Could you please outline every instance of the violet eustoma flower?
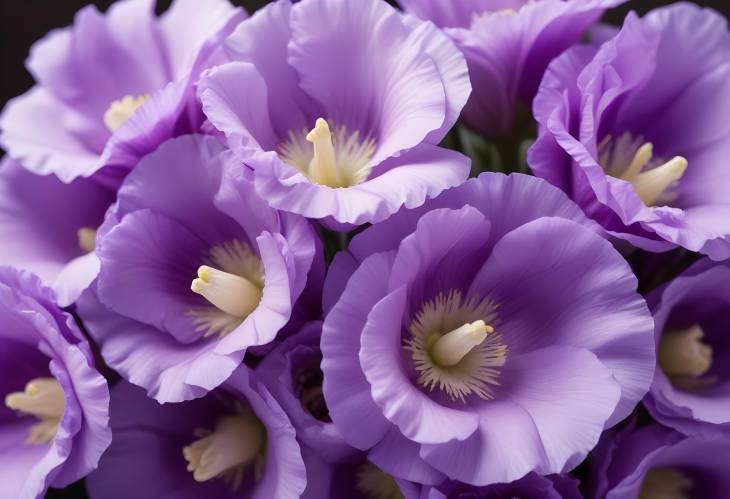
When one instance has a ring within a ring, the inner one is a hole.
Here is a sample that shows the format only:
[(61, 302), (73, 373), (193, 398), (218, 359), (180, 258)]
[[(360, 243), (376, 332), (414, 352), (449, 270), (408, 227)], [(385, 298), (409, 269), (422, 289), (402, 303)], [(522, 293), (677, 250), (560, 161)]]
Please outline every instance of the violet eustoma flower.
[(0, 164), (0, 257), (4, 264), (34, 272), (54, 290), (57, 304), (64, 307), (73, 303), (93, 280), (98, 270), (98, 261), (94, 254), (96, 228), (101, 224), (104, 214), (114, 199), (114, 191), (91, 179), (78, 179), (67, 185), (54, 176), (40, 176), (29, 172), (7, 156)]
[(452, 38), (466, 58), (473, 88), (472, 94), (463, 111), (463, 117), (475, 129), (488, 136), (501, 136), (509, 134), (512, 129), (518, 102), (529, 109), (545, 70), (551, 60), (576, 43), (584, 32), (599, 19), (606, 9), (620, 4), (625, 0), (458, 0), (454, 1), (434, 0), (398, 0), (406, 11), (433, 22)]
[(240, 498), (263, 499), (297, 499), (305, 488), (306, 474), (295, 432), (282, 409), (266, 390), (251, 376), (246, 367), (240, 367), (224, 386), (199, 399), (176, 404), (159, 404), (146, 396), (143, 390), (123, 382), (112, 389), (112, 427), (114, 441), (102, 459), (99, 469), (88, 477), (87, 484), (91, 499), (153, 499), (173, 497), (177, 499)]
[(321, 457), (324, 461), (333, 462), (354, 454), (355, 450), (345, 442), (330, 417), (322, 391), (323, 374), (320, 367), (322, 355), (319, 345), (321, 335), (322, 323), (318, 321), (306, 324), (295, 334), (284, 340), (266, 355), (256, 370), (257, 376), (286, 411), (297, 432), (298, 439)]
[(530, 473), (520, 479), (506, 484), (496, 484), (484, 487), (476, 487), (454, 482), (449, 482), (441, 486), (430, 489), (426, 495), (427, 499), (512, 499), (516, 498), (523, 499), (583, 499), (578, 487), (579, 481), (567, 475), (559, 475), (541, 476), (535, 473)]
[(1, 499), (34, 499), (43, 497), (48, 487), (64, 487), (84, 476), (97, 466), (98, 460), (111, 441), (111, 433), (108, 426), (109, 393), (105, 379), (96, 371), (90, 349), (71, 316), (58, 308), (52, 291), (43, 285), (37, 275), (7, 267), (0, 267), (0, 347), (0, 355), (3, 371), (0, 393), (3, 403), (0, 409), (0, 467), (2, 475)]
[(685, 3), (654, 10), (641, 19), (630, 13), (619, 33), (597, 49), (585, 47), (573, 49), (555, 61), (547, 71), (534, 105), (534, 113), (540, 125), (539, 138), (529, 152), (528, 162), (534, 173), (562, 189), (611, 234), (645, 250), (662, 251), (679, 246), (704, 253), (717, 261), (730, 257), (730, 178), (726, 167), (730, 146), (730, 125), (726, 111), (730, 103), (730, 32), (724, 17), (711, 10)]
[(368, 453), (368, 459), (395, 477), (437, 486), (446, 478), (478, 486), (512, 482), (533, 471), (539, 474), (562, 473), (576, 466), (596, 443), (602, 431), (628, 415), (649, 387), (654, 370), (653, 321), (643, 299), (636, 291), (637, 281), (624, 260), (564, 194), (540, 179), (519, 175), (482, 174), (415, 210), (405, 210), (361, 233), (334, 260), (325, 284), (325, 317), (322, 340), (324, 392), (331, 417), (348, 443)]
[(730, 487), (727, 456), (730, 451), (730, 440), (725, 436), (698, 436), (688, 437), (671, 429), (654, 424), (635, 430), (631, 424), (620, 431), (607, 433), (595, 451), (592, 460), (592, 492), (589, 497), (597, 499), (682, 499), (687, 498), (720, 499), (727, 497), (727, 491)]
[(730, 428), (730, 335), (728, 317), (730, 313), (730, 267), (726, 264), (714, 264), (706, 259), (695, 264), (678, 277), (651, 294), (647, 300), (654, 314), (658, 365), (652, 386), (644, 401), (651, 414), (660, 422), (689, 434), (720, 431), (727, 433)]
[(301, 217), (276, 211), (256, 196), (249, 176), (214, 137), (191, 135), (170, 140), (142, 160), (120, 188), (118, 198), (97, 235), (100, 270), (94, 289), (79, 300), (79, 313), (99, 346), (106, 363), (129, 381), (143, 387), (159, 402), (174, 402), (199, 397), (222, 383), (241, 362), (248, 347), (270, 343), (289, 319), (295, 301), (303, 291), (314, 259), (320, 257), (311, 225)]
[(229, 145), (254, 171), (256, 191), (275, 208), (322, 220), (331, 228), (341, 229), (369, 222), (378, 223), (403, 206), (415, 207), (447, 188), (461, 183), (469, 174), (469, 160), (461, 154), (436, 146), (455, 122), (470, 92), (466, 63), (452, 42), (432, 25), (404, 15), (381, 0), (304, 0), (293, 5), (289, 0), (279, 0), (262, 9), (236, 29), (223, 46), (233, 62), (211, 69), (198, 85), (206, 116), (227, 138)]
[(155, 17), (155, 0), (122, 0), (113, 4), (107, 13), (101, 15), (92, 4), (76, 13), (73, 26), (51, 32), (33, 46), (26, 66), (38, 83), (31, 91), (9, 102), (0, 119), (0, 145), (30, 170), (41, 175), (55, 174), (65, 183), (81, 176), (88, 177), (105, 167), (95, 178), (115, 183), (146, 154), (170, 137), (197, 131), (203, 119), (192, 87), (222, 41), (245, 16), (245, 12), (230, 5), (227, 0), (176, 0), (160, 18)]

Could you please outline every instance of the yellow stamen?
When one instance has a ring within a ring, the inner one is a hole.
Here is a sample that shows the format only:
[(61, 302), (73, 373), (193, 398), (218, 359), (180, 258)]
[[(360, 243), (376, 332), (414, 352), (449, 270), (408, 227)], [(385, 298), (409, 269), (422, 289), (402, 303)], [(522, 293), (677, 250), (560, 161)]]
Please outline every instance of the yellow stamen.
[(81, 249), (87, 253), (90, 253), (94, 251), (96, 247), (96, 238), (97, 230), (87, 227), (81, 227), (77, 232), (78, 244)]
[(58, 381), (54, 378), (35, 378), (27, 384), (24, 392), (15, 392), (8, 394), (5, 398), (5, 405), (9, 408), (24, 414), (34, 416), (41, 421), (32, 426), (26, 443), (34, 445), (46, 444), (54, 438), (65, 409), (65, 401), (63, 389)]
[(260, 479), (263, 473), (266, 433), (262, 424), (252, 412), (244, 411), (238, 414), (221, 418), (213, 432), (198, 430), (197, 434), (201, 437), (183, 449), (183, 456), (188, 462), (187, 470), (193, 473), (193, 478), (199, 482), (204, 482), (214, 478), (222, 478), (230, 483), (234, 491), (240, 487), (246, 470), (250, 464), (255, 464), (255, 479)]
[(198, 268), (198, 277), (192, 281), (191, 290), (196, 293), (201, 295), (223, 312), (236, 317), (246, 317), (257, 307), (263, 294), (261, 289), (244, 277), (204, 265)]
[(645, 476), (638, 499), (690, 499), (690, 490), (693, 485), (692, 479), (682, 472), (672, 468), (656, 468), (649, 471)]
[(367, 463), (360, 467), (356, 475), (356, 485), (357, 489), (370, 499), (403, 499), (404, 497), (397, 483), (393, 477), (383, 471), (372, 463)]
[(113, 101), (108, 109), (105, 113), (103, 118), (105, 124), (109, 131), (114, 132), (123, 126), (132, 116), (150, 97), (146, 95), (136, 97), (128, 95), (119, 100)]
[(681, 331), (667, 331), (663, 333), (660, 339), (658, 351), (658, 363), (662, 370), (675, 386), (688, 389), (702, 385), (713, 380), (699, 380), (712, 366), (713, 353), (712, 347), (703, 343), (704, 331), (698, 326), (693, 326), (687, 330)]

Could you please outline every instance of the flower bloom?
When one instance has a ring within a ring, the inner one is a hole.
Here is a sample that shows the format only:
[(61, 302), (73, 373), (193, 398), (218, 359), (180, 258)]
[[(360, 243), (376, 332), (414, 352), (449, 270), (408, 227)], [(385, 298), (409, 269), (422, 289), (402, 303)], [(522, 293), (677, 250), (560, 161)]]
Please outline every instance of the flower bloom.
[(496, 484), (484, 487), (476, 487), (454, 482), (449, 482), (436, 488), (431, 488), (425, 496), (429, 499), (511, 499), (515, 498), (526, 499), (583, 499), (578, 487), (579, 481), (566, 475), (557, 475), (541, 476), (535, 473), (529, 473), (522, 478), (513, 482), (504, 484)]
[(562, 189), (611, 234), (649, 251), (663, 251), (678, 246), (707, 254), (714, 259), (730, 258), (730, 192), (726, 161), (730, 145), (730, 128), (724, 111), (730, 102), (730, 35), (725, 18), (713, 11), (688, 4), (678, 4), (653, 11), (641, 20), (630, 13), (619, 34), (597, 49), (584, 47), (571, 50), (553, 63), (547, 72), (534, 105), (535, 116), (540, 125), (539, 138), (529, 152), (528, 161), (534, 173)]
[(157, 498), (196, 499), (212, 498), (293, 499), (299, 498), (306, 484), (306, 475), (294, 429), (280, 406), (250, 373), (246, 367), (240, 367), (223, 386), (200, 399), (174, 404), (161, 405), (146, 397), (143, 390), (123, 382), (112, 389), (112, 426), (114, 441), (102, 459), (100, 468), (86, 479), (91, 499)]
[(72, 27), (53, 31), (32, 47), (27, 67), (38, 83), (31, 91), (11, 101), (0, 117), (0, 145), (30, 170), (41, 175), (55, 174), (64, 182), (91, 175), (105, 167), (96, 179), (115, 183), (146, 154), (154, 150), (167, 138), (196, 130), (203, 121), (192, 86), (208, 63), (222, 40), (246, 16), (242, 10), (233, 8), (226, 0), (176, 0), (170, 9), (159, 18), (154, 16), (155, 0), (123, 0), (114, 4), (106, 14), (100, 14), (92, 4), (78, 11)]
[(73, 303), (93, 280), (98, 270), (98, 261), (93, 253), (95, 245), (95, 229), (101, 224), (104, 214), (114, 199), (114, 191), (91, 179), (78, 179), (67, 185), (54, 176), (41, 176), (28, 172), (15, 161), (6, 157), (0, 164), (0, 255), (4, 264), (35, 273), (55, 291), (57, 305), (64, 307)]
[(414, 207), (447, 188), (466, 180), (470, 163), (463, 155), (436, 146), (455, 122), (470, 90), (465, 60), (451, 42), (432, 25), (401, 14), (381, 0), (304, 0), (293, 5), (289, 0), (279, 0), (262, 9), (236, 29), (223, 46), (232, 62), (212, 69), (200, 80), (199, 91), (205, 114), (213, 125), (226, 135), (229, 145), (254, 171), (256, 191), (275, 208), (322, 220), (333, 228), (380, 222), (402, 206)]
[(333, 462), (345, 457), (351, 457), (355, 450), (345, 442), (336, 426), (332, 423), (322, 391), (323, 374), (320, 367), (322, 355), (319, 345), (321, 334), (322, 323), (318, 321), (306, 324), (295, 334), (285, 339), (266, 355), (256, 370), (257, 376), (286, 411), (296, 430), (299, 440), (327, 462)]
[(111, 433), (108, 426), (109, 393), (105, 379), (96, 371), (90, 349), (71, 316), (58, 308), (52, 291), (43, 285), (37, 275), (7, 267), (0, 267), (0, 349), (3, 371), (0, 394), (3, 402), (0, 412), (0, 440), (2, 444), (0, 463), (3, 478), (1, 496), (5, 498), (31, 499), (42, 498), (49, 486), (64, 487), (81, 478), (97, 466), (98, 460), (111, 441)]
[(730, 335), (727, 330), (730, 307), (730, 267), (705, 260), (695, 264), (681, 275), (651, 294), (648, 300), (654, 315), (658, 366), (651, 389), (644, 402), (651, 413), (658, 421), (686, 433), (730, 429), (730, 390), (727, 385), (730, 380), (730, 369), (723, 359), (730, 354)]
[(637, 281), (624, 260), (565, 195), (544, 181), (521, 175), (484, 174), (444, 193), (417, 210), (404, 210), (359, 235), (334, 260), (325, 284), (325, 319), (322, 338), (324, 393), (331, 417), (348, 443), (368, 453), (368, 459), (395, 477), (436, 486), (446, 478), (478, 486), (515, 481), (531, 471), (541, 474), (562, 473), (577, 465), (595, 445), (603, 429), (626, 417), (648, 389), (654, 371), (653, 322), (645, 303), (636, 290)]
[(623, 0), (543, 0), (539, 1), (521, 0), (471, 0), (452, 2), (437, 0), (398, 0), (406, 11), (433, 22), (452, 38), (467, 59), (473, 90), (462, 116), (475, 129), (488, 136), (509, 135), (516, 117), (516, 104), (520, 103), (529, 109), (545, 70), (551, 60), (576, 43), (580, 37), (607, 9), (623, 2)]
[(256, 196), (248, 172), (232, 162), (221, 144), (213, 137), (190, 135), (170, 140), (142, 160), (120, 188), (118, 198), (97, 235), (100, 269), (95, 287), (79, 301), (79, 313), (99, 346), (106, 362), (127, 380), (144, 388), (160, 402), (176, 402), (201, 396), (224, 381), (241, 362), (248, 347), (270, 343), (288, 320), (295, 302), (302, 292), (314, 260), (320, 258), (312, 229), (306, 219), (274, 210)]
[(631, 424), (620, 431), (607, 433), (595, 451), (592, 461), (592, 491), (589, 497), (600, 499), (652, 499), (697, 497), (702, 498), (723, 498), (730, 485), (730, 477), (727, 472), (727, 456), (730, 451), (730, 440), (727, 436), (719, 437), (699, 436), (687, 437), (676, 431), (654, 424), (635, 430)]

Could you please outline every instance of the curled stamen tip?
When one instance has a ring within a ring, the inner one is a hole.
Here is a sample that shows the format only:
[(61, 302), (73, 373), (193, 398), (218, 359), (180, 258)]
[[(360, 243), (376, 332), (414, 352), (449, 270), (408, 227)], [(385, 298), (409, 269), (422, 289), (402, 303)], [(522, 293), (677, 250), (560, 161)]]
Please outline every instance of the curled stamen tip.
[(331, 135), (330, 129), (327, 121), (323, 118), (319, 118), (316, 120), (315, 127), (306, 135), (306, 140), (310, 142), (315, 142), (317, 139)]

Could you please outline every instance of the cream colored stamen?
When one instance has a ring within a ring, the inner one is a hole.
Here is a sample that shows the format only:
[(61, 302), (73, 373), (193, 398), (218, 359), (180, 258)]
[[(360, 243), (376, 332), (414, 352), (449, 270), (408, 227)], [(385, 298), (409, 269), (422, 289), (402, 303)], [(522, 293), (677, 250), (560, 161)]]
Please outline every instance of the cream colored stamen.
[(78, 244), (81, 249), (87, 253), (90, 253), (94, 251), (96, 247), (96, 238), (97, 230), (87, 227), (81, 227), (77, 232)]
[(281, 145), (279, 152), (282, 161), (295, 167), (312, 182), (334, 188), (353, 186), (368, 179), (371, 169), (370, 163), (375, 151), (375, 142), (371, 139), (361, 140), (359, 132), (350, 133), (343, 127), (334, 128), (334, 133), (325, 119), (318, 118), (312, 131), (289, 132), (289, 141)]
[(608, 175), (630, 182), (641, 200), (648, 206), (663, 204), (672, 200), (672, 195), (668, 192), (683, 176), (688, 166), (687, 160), (681, 156), (677, 156), (666, 162), (654, 160), (653, 147), (652, 143), (642, 143), (641, 138), (635, 139), (628, 132), (615, 141), (608, 135), (599, 145), (599, 162)]
[(236, 415), (223, 417), (218, 423), (214, 431), (197, 430), (196, 435), (201, 437), (183, 449), (183, 456), (188, 462), (187, 470), (193, 473), (193, 478), (199, 482), (204, 482), (214, 478), (222, 478), (230, 484), (234, 491), (240, 487), (246, 470), (253, 464), (256, 480), (261, 478), (265, 461), (265, 453), (266, 433), (263, 426), (252, 412), (242, 412)]
[(198, 277), (192, 281), (191, 287), (192, 291), (205, 297), (208, 301), (227, 314), (238, 317), (246, 317), (257, 307), (262, 295), (262, 290), (243, 277), (203, 265), (198, 270)]
[(368, 463), (360, 467), (356, 475), (356, 485), (357, 489), (370, 499), (403, 499), (404, 497), (397, 483), (393, 477), (371, 463)]
[(713, 354), (712, 347), (701, 341), (704, 336), (703, 330), (698, 326), (693, 326), (687, 330), (681, 331), (667, 331), (663, 333), (660, 339), (658, 351), (658, 363), (662, 370), (675, 386), (686, 389), (696, 388), (711, 381), (711, 379), (703, 380), (698, 379), (709, 370), (712, 364)]
[(31, 427), (26, 443), (34, 445), (46, 444), (54, 438), (65, 409), (65, 401), (63, 389), (58, 381), (54, 378), (35, 378), (27, 384), (24, 392), (16, 392), (8, 394), (5, 399), (6, 406), (23, 414), (34, 416), (41, 421)]
[(656, 468), (649, 471), (645, 476), (639, 496), (639, 499), (690, 499), (690, 490), (693, 485), (692, 479), (682, 472), (676, 469), (670, 468)]
[(487, 338), (487, 335), (494, 332), (494, 328), (486, 325), (482, 319), (474, 322), (465, 324), (458, 328), (445, 334), (436, 340), (431, 349), (432, 358), (438, 365), (450, 367), (456, 365), (470, 352)]
[(109, 131), (114, 132), (123, 126), (132, 116), (150, 97), (146, 95), (137, 97), (131, 96), (126, 96), (119, 100), (113, 101), (108, 109), (105, 113), (103, 118), (105, 124)]
[(491, 387), (497, 385), (501, 366), (505, 363), (507, 348), (502, 342), (501, 335), (494, 330), (497, 306), (493, 301), (476, 297), (463, 301), (459, 291), (453, 290), (446, 295), (441, 294), (425, 304), (410, 326), (412, 338), (405, 341), (405, 349), (411, 352), (415, 369), (419, 373), (418, 384), (429, 390), (440, 389), (453, 399), (465, 402), (467, 396), (473, 394), (487, 400), (493, 398)]

